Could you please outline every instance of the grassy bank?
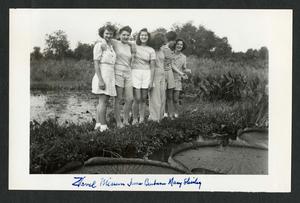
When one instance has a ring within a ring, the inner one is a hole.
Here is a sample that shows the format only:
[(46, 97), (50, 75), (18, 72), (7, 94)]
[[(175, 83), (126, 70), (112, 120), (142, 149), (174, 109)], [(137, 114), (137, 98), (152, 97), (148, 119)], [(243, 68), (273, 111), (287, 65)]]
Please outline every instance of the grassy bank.
[[(178, 144), (196, 139), (200, 135), (209, 138), (215, 133), (226, 135), (225, 137), (234, 139), (239, 129), (256, 126), (257, 114), (252, 112), (254, 107), (251, 103), (237, 103), (233, 105), (229, 103), (221, 102), (215, 102), (211, 103), (200, 101), (184, 105), (184, 110), (181, 117), (174, 120), (166, 119), (159, 123), (155, 122), (146, 122), (140, 125), (130, 126), (120, 129), (113, 128), (105, 132), (93, 131), (94, 123), (84, 123), (79, 125), (71, 124), (59, 124), (54, 120), (47, 120), (42, 123), (38, 123), (34, 121), (30, 123), (30, 169), (31, 173), (52, 173), (68, 163), (74, 161), (78, 161), (82, 162), (92, 157), (98, 156), (111, 157), (136, 157), (143, 158), (147, 157), (164, 146), (174, 143)], [(110, 127), (115, 124), (109, 123)], [(262, 125), (259, 127), (268, 127)]]

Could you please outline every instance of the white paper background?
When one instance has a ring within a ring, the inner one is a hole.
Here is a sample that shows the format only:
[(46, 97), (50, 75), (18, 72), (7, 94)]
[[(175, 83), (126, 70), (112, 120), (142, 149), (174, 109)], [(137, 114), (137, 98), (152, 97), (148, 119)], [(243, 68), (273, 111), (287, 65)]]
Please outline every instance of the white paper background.
[[(269, 150), (269, 175), (192, 175), (189, 177), (198, 177), (202, 183), (200, 191), (235, 191), (258, 192), (291, 192), (291, 139), (292, 73), (292, 10), (262, 10), (270, 20), (267, 26), (269, 30), (269, 39), (268, 43), (269, 55)], [(9, 82), (9, 189), (16, 190), (23, 190), (27, 189), (36, 190), (79, 190), (72, 185), (74, 175), (29, 175), (29, 133), (30, 111), (30, 53), (32, 49), (31, 39), (33, 35), (32, 30), (32, 9), (10, 9), (10, 19)], [(163, 181), (174, 176), (170, 175), (86, 175), (88, 180), (98, 180), (103, 177), (109, 178), (110, 176), (115, 181), (129, 181), (132, 177), (137, 181), (142, 181), (147, 177)], [(135, 187), (131, 188), (117, 187), (97, 188), (97, 190), (163, 190), (186, 191), (199, 191), (196, 186), (185, 187), (180, 189), (176, 187), (165, 187)], [(229, 15), (236, 12), (242, 12), (251, 15), (257, 10), (221, 10)], [(199, 12), (204, 11), (209, 15), (218, 15), (218, 10), (209, 10), (198, 10)], [(91, 10), (73, 10), (74, 14), (78, 15)], [(175, 175), (176, 178), (181, 179), (190, 176), (186, 175)], [(188, 16), (189, 10), (180, 9), (181, 12), (186, 11)], [(128, 10), (128, 12), (137, 12), (134, 10)], [(168, 12), (168, 10), (161, 10), (161, 12)]]

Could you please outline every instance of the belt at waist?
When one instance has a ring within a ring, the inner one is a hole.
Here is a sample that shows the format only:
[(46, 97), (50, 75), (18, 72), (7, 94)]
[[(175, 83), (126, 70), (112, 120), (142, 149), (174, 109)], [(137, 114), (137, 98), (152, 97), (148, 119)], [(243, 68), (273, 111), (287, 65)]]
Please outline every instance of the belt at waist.
[(148, 68), (134, 67), (133, 65), (132, 69), (139, 70), (150, 70), (150, 67)]
[(129, 65), (122, 64), (116, 63), (114, 64), (117, 66), (121, 66), (128, 67), (129, 69)]
[(115, 64), (115, 70), (126, 71), (130, 71), (131, 69), (131, 67), (129, 66), (124, 65), (120, 64)]
[(114, 65), (116, 64), (104, 62), (100, 62), (100, 64), (113, 65)]
[(171, 65), (167, 66), (164, 66), (164, 70), (167, 71), (171, 70), (172, 69)]

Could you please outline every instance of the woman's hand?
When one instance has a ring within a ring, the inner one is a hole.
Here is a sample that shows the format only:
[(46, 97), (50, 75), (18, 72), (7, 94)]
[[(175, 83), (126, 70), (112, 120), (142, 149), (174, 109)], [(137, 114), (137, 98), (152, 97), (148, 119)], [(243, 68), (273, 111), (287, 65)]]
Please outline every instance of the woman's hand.
[(100, 89), (101, 90), (105, 90), (106, 86), (103, 80), (104, 79), (100, 80), (99, 79), (98, 85)]
[(184, 80), (188, 79), (188, 78), (187, 74), (183, 73), (181, 76)]
[(185, 69), (185, 72), (191, 74), (191, 69)]

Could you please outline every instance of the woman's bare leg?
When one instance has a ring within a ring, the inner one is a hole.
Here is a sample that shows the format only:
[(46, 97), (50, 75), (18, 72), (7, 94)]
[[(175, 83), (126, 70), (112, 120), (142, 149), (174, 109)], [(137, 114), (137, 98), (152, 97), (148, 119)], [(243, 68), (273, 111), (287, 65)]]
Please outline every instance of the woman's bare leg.
[(114, 101), (114, 109), (115, 117), (117, 125), (117, 127), (123, 127), (123, 125), (121, 119), (121, 112), (120, 101), (122, 100), (123, 96), (124, 88), (117, 86), (116, 87), (117, 96), (114, 99), (115, 103)]
[(141, 92), (141, 99), (139, 112), (140, 116), (140, 123), (143, 122), (144, 122), (145, 114), (146, 102), (148, 94), (148, 89), (142, 89)]
[(141, 102), (141, 90), (139, 89), (133, 88), (133, 95), (134, 99), (133, 106), (133, 124), (137, 123), (138, 121), (139, 110), (139, 106)]
[(174, 113), (175, 117), (178, 117), (179, 111), (179, 99), (180, 91), (178, 90), (174, 90), (173, 98), (174, 108)]
[(97, 122), (101, 123), (101, 125), (106, 125), (107, 123), (106, 119), (107, 103), (109, 96), (102, 94), (100, 94), (99, 97), (99, 102), (97, 108)]
[(133, 90), (132, 86), (128, 86), (130, 87), (125, 87), (124, 90), (125, 96), (124, 94), (125, 99), (124, 112), (124, 116), (123, 123), (126, 125), (128, 125), (129, 119), (129, 114), (131, 110), (133, 101)]

